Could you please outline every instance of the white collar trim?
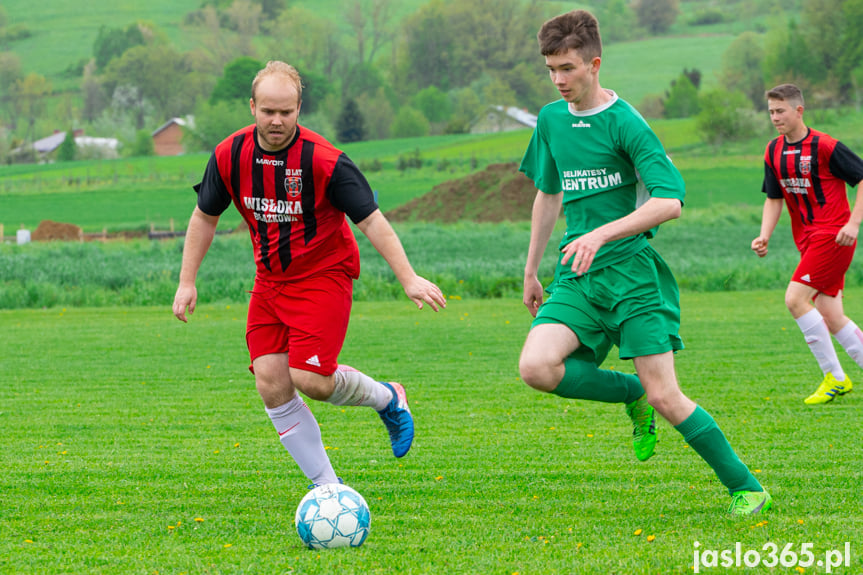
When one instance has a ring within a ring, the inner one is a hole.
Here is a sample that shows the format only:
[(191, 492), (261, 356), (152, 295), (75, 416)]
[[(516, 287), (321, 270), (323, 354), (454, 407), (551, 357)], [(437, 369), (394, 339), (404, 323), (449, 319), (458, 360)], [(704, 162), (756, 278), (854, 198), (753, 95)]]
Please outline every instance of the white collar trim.
[(591, 116), (599, 113), (611, 107), (619, 98), (615, 92), (611, 90), (605, 89), (605, 92), (613, 97), (607, 102), (597, 107), (586, 110), (582, 110), (580, 111), (575, 109), (572, 103), (568, 103), (568, 110), (573, 116), (580, 117)]

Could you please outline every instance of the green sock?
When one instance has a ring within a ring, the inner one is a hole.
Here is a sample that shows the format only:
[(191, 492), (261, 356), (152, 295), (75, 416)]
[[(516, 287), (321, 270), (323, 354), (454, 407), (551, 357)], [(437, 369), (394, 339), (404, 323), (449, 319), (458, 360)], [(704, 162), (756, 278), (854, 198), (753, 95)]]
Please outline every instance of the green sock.
[(682, 434), (684, 439), (713, 469), (722, 483), (732, 494), (738, 491), (763, 491), (762, 487), (736, 454), (712, 416), (697, 405), (695, 411), (685, 420), (674, 428)]
[(610, 370), (600, 369), (594, 363), (570, 358), (565, 361), (565, 374), (559, 385), (551, 392), (559, 396), (574, 399), (582, 399), (613, 403), (629, 403), (636, 400), (645, 393), (643, 388), (637, 376)]

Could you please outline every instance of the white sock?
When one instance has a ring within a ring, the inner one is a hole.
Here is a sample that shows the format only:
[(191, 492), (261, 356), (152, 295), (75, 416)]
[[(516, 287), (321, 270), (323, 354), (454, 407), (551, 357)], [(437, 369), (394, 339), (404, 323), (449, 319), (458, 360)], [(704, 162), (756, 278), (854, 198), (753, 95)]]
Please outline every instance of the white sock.
[(839, 361), (828, 329), (820, 313), (816, 308), (796, 319), (796, 321), (804, 336), (805, 340), (816, 359), (824, 374), (832, 373), (837, 381), (844, 381), (845, 375)]
[(337, 483), (338, 479), (332, 467), (323, 445), (320, 429), (316, 420), (301, 396), (298, 394), (287, 403), (272, 409), (265, 408), (279, 434), (281, 442), (310, 481), (315, 484)]
[(332, 404), (342, 406), (363, 406), (372, 407), (377, 411), (383, 410), (393, 398), (392, 392), (384, 385), (350, 366), (339, 365), (334, 375), (334, 391), (326, 401)]
[(834, 335), (839, 343), (852, 359), (863, 369), (863, 333), (860, 329), (853, 321), (849, 320), (847, 324)]

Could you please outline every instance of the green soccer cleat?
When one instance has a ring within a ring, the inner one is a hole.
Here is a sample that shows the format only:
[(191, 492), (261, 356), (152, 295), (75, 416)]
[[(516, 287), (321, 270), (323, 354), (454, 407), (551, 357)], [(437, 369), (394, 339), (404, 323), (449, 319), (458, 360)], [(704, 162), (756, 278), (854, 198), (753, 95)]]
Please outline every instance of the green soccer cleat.
[(630, 403), (626, 404), (626, 411), (633, 424), (633, 445), (636, 456), (640, 461), (645, 461), (654, 455), (657, 438), (656, 433), (656, 417), (654, 408), (648, 403), (646, 393), (638, 399)]
[(732, 496), (732, 501), (728, 511), (731, 515), (742, 516), (755, 515), (767, 511), (772, 508), (772, 498), (766, 490), (761, 492), (749, 491), (741, 491), (735, 492)]
[(830, 402), (837, 396), (845, 394), (852, 391), (853, 385), (847, 374), (844, 381), (838, 382), (831, 373), (827, 373), (816, 391), (804, 400), (804, 403), (809, 405), (822, 404)]

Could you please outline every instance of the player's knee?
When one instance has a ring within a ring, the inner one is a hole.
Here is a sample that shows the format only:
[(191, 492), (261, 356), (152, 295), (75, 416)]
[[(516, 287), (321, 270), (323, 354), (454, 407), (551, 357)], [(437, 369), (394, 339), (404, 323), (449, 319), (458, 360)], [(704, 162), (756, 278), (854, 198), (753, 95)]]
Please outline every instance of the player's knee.
[(325, 376), (317, 373), (291, 368), (291, 378), (295, 387), (301, 391), (309, 398), (316, 401), (326, 401), (332, 394), (334, 390), (334, 380), (332, 376)]
[(647, 398), (648, 402), (661, 416), (668, 412), (671, 404), (667, 395), (665, 395), (654, 393), (647, 393)]
[(534, 389), (547, 392), (552, 390), (558, 382), (553, 382), (553, 371), (549, 365), (535, 358), (523, 358), (519, 362), (519, 370), (521, 378), (527, 385)]
[(266, 407), (273, 408), (283, 405), (292, 399), (295, 394), (294, 387), (288, 382), (265, 378), (256, 373), (256, 388)]
[(669, 419), (687, 399), (681, 390), (676, 385), (663, 388), (647, 390), (647, 399), (649, 404), (661, 415), (667, 419)]
[(791, 293), (790, 291), (785, 293), (785, 305), (794, 318), (798, 318), (812, 309), (811, 301), (805, 297), (800, 297), (800, 295), (796, 293)]

